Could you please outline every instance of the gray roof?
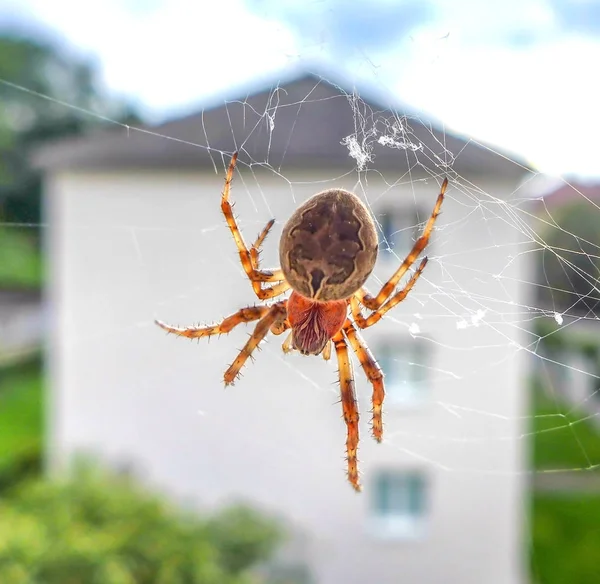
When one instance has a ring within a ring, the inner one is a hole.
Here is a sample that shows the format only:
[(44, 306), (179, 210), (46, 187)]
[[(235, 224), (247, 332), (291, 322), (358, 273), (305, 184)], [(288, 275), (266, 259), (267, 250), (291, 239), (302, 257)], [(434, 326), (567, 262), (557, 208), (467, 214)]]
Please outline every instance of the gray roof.
[(241, 95), (195, 114), (168, 121), (160, 125), (142, 127), (140, 131), (117, 127), (49, 144), (36, 153), (34, 164), (45, 169), (104, 169), (157, 167), (168, 168), (200, 167), (213, 164), (211, 158), (239, 149), (241, 160), (267, 163), (276, 168), (334, 166), (349, 170), (356, 167), (356, 160), (349, 156), (348, 137), (356, 139), (356, 144), (363, 149), (368, 144), (371, 160), (366, 167), (379, 169), (392, 168), (401, 172), (410, 167), (416, 171), (420, 165), (435, 173), (486, 173), (520, 176), (528, 169), (527, 164), (510, 155), (500, 154), (458, 135), (443, 131), (441, 124), (433, 124), (399, 106), (391, 110), (360, 93), (360, 100), (352, 92), (312, 74), (303, 74), (285, 83), (274, 83), (251, 95)]

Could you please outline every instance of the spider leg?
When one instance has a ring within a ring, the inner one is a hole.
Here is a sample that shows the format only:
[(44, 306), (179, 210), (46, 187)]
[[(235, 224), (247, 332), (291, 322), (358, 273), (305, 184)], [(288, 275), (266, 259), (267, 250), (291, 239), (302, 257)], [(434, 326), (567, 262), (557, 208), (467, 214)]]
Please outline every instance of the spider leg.
[(371, 326), (380, 320), (384, 314), (403, 300), (404, 300), (419, 278), (423, 271), (428, 261), (426, 256), (421, 262), (413, 275), (405, 286), (395, 294), (381, 306), (375, 310), (366, 318), (362, 315), (359, 301), (361, 297), (356, 294), (350, 298), (351, 311), (354, 321), (359, 328), (363, 329)]
[[(236, 151), (232, 157), (227, 173), (221, 200), (221, 209), (237, 246), (242, 266), (252, 284), (254, 291), (260, 299), (268, 299), (281, 294), (289, 288), (281, 270), (258, 270), (258, 250), (273, 224), (272, 220), (267, 224), (250, 250), (248, 249), (237, 224), (229, 198), (230, 188), (238, 155)], [(279, 282), (271, 287), (263, 289), (260, 282)]]
[(347, 344), (342, 332), (338, 332), (332, 339), (334, 343), (339, 367), (339, 377), (342, 407), (344, 420), (347, 427), (347, 439), (346, 443), (347, 459), (347, 472), (348, 480), (356, 491), (361, 491), (359, 480), (357, 462), (357, 452), (359, 440), (359, 416), (357, 402), (355, 397), (353, 372)]
[(277, 321), (272, 325), (270, 329), (272, 333), (276, 335), (280, 335), (284, 333), (285, 331), (289, 330), (291, 326), (289, 322), (286, 317), (286, 319), (282, 321)]
[(384, 380), (384, 376), (382, 371), (365, 342), (361, 337), (351, 321), (347, 320), (344, 326), (344, 332), (352, 348), (356, 354), (359, 360), (363, 370), (373, 388), (372, 399), (372, 432), (373, 436), (377, 442), (381, 442), (383, 433), (382, 416), (382, 405), (385, 397)]
[(154, 320), (156, 324), (168, 333), (189, 338), (199, 338), (207, 336), (218, 335), (229, 332), (236, 326), (242, 323), (246, 323), (258, 320), (264, 316), (269, 312), (269, 307), (265, 306), (255, 306), (243, 308), (229, 316), (219, 323), (214, 325), (202, 327), (177, 327), (171, 326), (159, 320)]
[(263, 229), (250, 249), (252, 265), (254, 269), (258, 270), (260, 262), (259, 260), (260, 248), (265, 239), (276, 220), (271, 219), (266, 225)]
[[(280, 295), (288, 290), (289, 286), (285, 280), (271, 286), (263, 287), (260, 281), (251, 281), (251, 284), (255, 293), (259, 299), (269, 299)], [(272, 219), (265, 226), (250, 249), (250, 257), (253, 269), (259, 270), (260, 262), (260, 247), (276, 220)]]
[(443, 182), (432, 213), (428, 220), (421, 236), (418, 238), (410, 252), (396, 271), (392, 276), (382, 287), (377, 296), (372, 296), (363, 286), (357, 294), (360, 300), (367, 309), (374, 310), (378, 310), (394, 291), (398, 283), (428, 244), (432, 230), (440, 212), (448, 184), (447, 177)]
[(292, 342), (292, 331), (290, 331), (290, 332), (285, 339), (282, 345), (282, 349), (285, 354), (289, 353), (293, 351)]
[(267, 312), (259, 321), (256, 326), (250, 337), (232, 364), (229, 366), (224, 375), (224, 380), (226, 386), (232, 384), (239, 375), (240, 371), (244, 364), (268, 333), (272, 326), (278, 331), (279, 324), (287, 318), (286, 301), (281, 301), (267, 308)]

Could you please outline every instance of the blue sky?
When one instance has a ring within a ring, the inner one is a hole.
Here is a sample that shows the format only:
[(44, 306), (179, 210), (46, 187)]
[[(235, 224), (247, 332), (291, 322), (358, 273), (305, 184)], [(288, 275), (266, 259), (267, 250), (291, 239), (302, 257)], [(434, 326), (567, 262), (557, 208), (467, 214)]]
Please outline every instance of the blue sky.
[(74, 49), (97, 59), (105, 84), (113, 91), (134, 97), (156, 119), (199, 107), (208, 96), (227, 95), (229, 89), (281, 74), (292, 65), (323, 63), (329, 71), (337, 68), (358, 87), (374, 87), (390, 100), (394, 98), (444, 121), (448, 127), (520, 154), (542, 170), (554, 174), (600, 176), (597, 137), (600, 133), (599, 99), (595, 87), (600, 61), (600, 0), (505, 0), (501, 3), (476, 0), (299, 0), (238, 0), (193, 2), (189, 0), (108, 0), (76, 4), (70, 0), (4, 0), (0, 9), (0, 24), (17, 23), (32, 30), (50, 29)]

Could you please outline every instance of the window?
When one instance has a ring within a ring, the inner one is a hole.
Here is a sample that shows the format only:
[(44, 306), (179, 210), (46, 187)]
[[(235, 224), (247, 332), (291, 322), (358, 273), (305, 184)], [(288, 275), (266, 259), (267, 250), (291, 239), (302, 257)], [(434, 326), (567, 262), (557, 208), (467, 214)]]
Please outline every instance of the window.
[(397, 259), (399, 256), (402, 260), (407, 255), (415, 242), (419, 226), (417, 214), (413, 211), (408, 211), (388, 210), (377, 217), (381, 227), (380, 234), (380, 249), (382, 252), (382, 257), (387, 257)]
[(430, 357), (427, 342), (422, 339), (414, 339), (410, 338), (399, 342), (395, 341), (391, 342), (387, 341), (381, 342), (376, 351), (377, 358), (385, 376), (386, 396), (386, 403), (393, 405), (413, 406), (422, 404), (427, 401), (429, 387)]
[(383, 470), (376, 474), (372, 497), (373, 529), (376, 535), (387, 537), (419, 537), (423, 535), (427, 516), (427, 484), (424, 475), (419, 471)]

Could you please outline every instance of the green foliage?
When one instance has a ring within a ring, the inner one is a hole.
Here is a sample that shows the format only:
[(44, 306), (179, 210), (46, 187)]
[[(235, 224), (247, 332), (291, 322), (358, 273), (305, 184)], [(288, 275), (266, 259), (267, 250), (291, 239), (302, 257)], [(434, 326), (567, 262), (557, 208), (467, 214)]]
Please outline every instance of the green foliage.
[(42, 444), (42, 376), (40, 359), (0, 369), (0, 492), (4, 497), (0, 502), (0, 582), (14, 584), (257, 584), (258, 580), (250, 576), (250, 569), (270, 557), (282, 536), (282, 531), (276, 522), (245, 506), (231, 507), (208, 519), (202, 519), (191, 513), (184, 514), (161, 499), (144, 492), (129, 479), (109, 476), (89, 467), (79, 467), (71, 479), (55, 482), (39, 478)]
[(273, 529), (272, 525), (262, 522), (259, 513), (249, 507), (237, 506), (226, 509), (210, 521), (208, 528), (214, 542), (219, 550), (220, 558), (223, 564), (229, 566), (233, 573), (241, 573), (258, 560), (266, 560), (270, 555), (279, 537), (278, 532)]
[(564, 403), (552, 401), (538, 389), (534, 397), (535, 410), (534, 425), (532, 430), (534, 434), (534, 468), (539, 469), (576, 469), (587, 468), (600, 463), (600, 434), (597, 428), (587, 417), (589, 413), (569, 409)]
[(558, 353), (567, 351), (581, 354), (592, 360), (600, 361), (600, 341), (595, 333), (585, 330), (572, 329), (565, 326), (559, 325), (545, 316), (535, 321), (533, 332), (540, 337), (540, 343), (547, 351)]
[(129, 479), (105, 475), (86, 467), (80, 467), (70, 480), (58, 482), (38, 480), (22, 487), (0, 505), (0, 582), (42, 584), (247, 584), (255, 581), (246, 570), (270, 555), (281, 535), (279, 528), (273, 521), (242, 507), (234, 508), (207, 521), (189, 512), (185, 514), (171, 507), (161, 499), (144, 492)]
[(600, 570), (597, 556), (600, 549), (600, 496), (572, 494), (563, 496), (549, 495), (536, 495), (533, 502), (531, 570), (534, 584), (594, 584), (600, 580)]
[(76, 56), (55, 43), (39, 38), (26, 37), (9, 31), (0, 31), (0, 221), (35, 223), (40, 222), (40, 182), (38, 173), (32, 168), (29, 159), (32, 149), (44, 142), (61, 137), (78, 134), (98, 123), (98, 119), (81, 111), (86, 110), (114, 119), (132, 122), (137, 119), (131, 107), (118, 100), (104, 96), (100, 90), (95, 67), (87, 60)]
[(587, 314), (599, 304), (600, 298), (595, 287), (600, 274), (600, 261), (597, 256), (600, 245), (600, 232), (598, 228), (600, 213), (585, 202), (578, 201), (564, 206), (552, 212), (552, 222), (557, 225), (541, 234), (548, 247), (544, 252), (539, 268), (538, 281), (544, 285), (537, 290), (541, 301), (547, 306), (553, 306), (560, 312), (580, 313)]
[(39, 472), (41, 464), (43, 416), (41, 360), (36, 359), (21, 364), (0, 369), (0, 491), (14, 485), (27, 476)]
[[(578, 491), (534, 492), (532, 505), (530, 559), (531, 563), (532, 584), (594, 584), (599, 581), (599, 571), (596, 553), (600, 546), (600, 496)], [(534, 389), (534, 418), (533, 435), (534, 465), (537, 470), (583, 469), (600, 463), (600, 435), (597, 428), (589, 419), (585, 419), (588, 414), (571, 409), (563, 402), (551, 400), (543, 390), (539, 381)], [(577, 473), (583, 487), (592, 474)]]
[(42, 265), (40, 253), (27, 233), (15, 228), (0, 226), (0, 248), (2, 252), (2, 261), (0, 261), (0, 287), (19, 287), (36, 288), (41, 285), (42, 275)]

